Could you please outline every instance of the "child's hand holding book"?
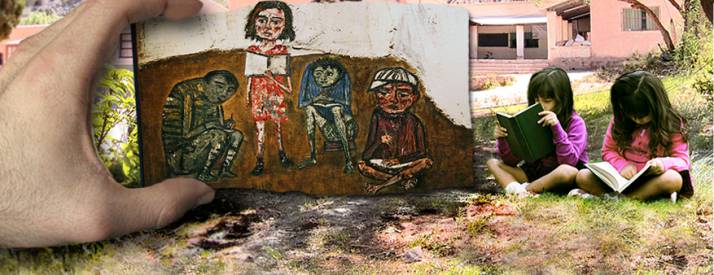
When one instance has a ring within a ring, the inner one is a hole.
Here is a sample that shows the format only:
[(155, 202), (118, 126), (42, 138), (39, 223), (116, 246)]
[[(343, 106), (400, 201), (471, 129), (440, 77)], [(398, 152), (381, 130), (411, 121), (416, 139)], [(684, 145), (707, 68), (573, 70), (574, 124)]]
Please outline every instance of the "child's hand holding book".
[(651, 165), (651, 171), (650, 173), (654, 175), (659, 175), (664, 173), (665, 171), (664, 167), (664, 163), (662, 159), (660, 158), (654, 158), (647, 162)]
[(638, 171), (637, 170), (634, 164), (629, 164), (622, 169), (620, 173), (624, 178), (629, 180), (630, 179), (637, 174)]
[(497, 123), (494, 130), (494, 134), (495, 138), (503, 138), (507, 137), (508, 133), (507, 134), (507, 129), (503, 127), (499, 124)]
[(538, 124), (540, 124), (543, 126), (552, 126), (556, 125), (560, 122), (559, 121), (556, 114), (554, 112), (550, 111), (544, 111), (537, 113), (542, 117), (539, 121), (538, 119)]

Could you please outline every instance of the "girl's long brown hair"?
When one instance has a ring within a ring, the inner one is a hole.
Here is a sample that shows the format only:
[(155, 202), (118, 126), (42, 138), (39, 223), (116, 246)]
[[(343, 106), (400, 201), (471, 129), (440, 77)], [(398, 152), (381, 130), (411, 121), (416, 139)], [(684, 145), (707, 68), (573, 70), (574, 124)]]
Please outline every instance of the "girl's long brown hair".
[(621, 152), (629, 147), (632, 141), (634, 131), (641, 127), (630, 118), (639, 118), (649, 115), (653, 118), (647, 127), (649, 131), (649, 149), (652, 156), (657, 156), (658, 147), (662, 146), (666, 155), (671, 154), (672, 140), (672, 135), (681, 133), (686, 142), (686, 120), (672, 107), (663, 85), (659, 78), (650, 73), (642, 71), (636, 71), (621, 75), (616, 80), (611, 88), (611, 105), (613, 110), (614, 122), (612, 129), (612, 134)]
[(529, 82), (527, 94), (528, 104), (530, 105), (535, 104), (537, 97), (554, 99), (556, 108), (553, 112), (557, 115), (563, 129), (567, 129), (574, 111), (573, 93), (570, 81), (568, 75), (563, 69), (556, 67), (548, 67), (532, 75)]

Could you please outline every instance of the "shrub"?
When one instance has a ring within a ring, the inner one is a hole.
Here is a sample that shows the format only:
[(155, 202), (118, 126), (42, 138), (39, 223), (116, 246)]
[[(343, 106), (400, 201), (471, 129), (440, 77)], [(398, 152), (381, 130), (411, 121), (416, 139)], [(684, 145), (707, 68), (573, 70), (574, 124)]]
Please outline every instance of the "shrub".
[(136, 105), (133, 72), (125, 69), (115, 68), (109, 66), (99, 83), (100, 90), (94, 106), (92, 120), (94, 139), (100, 159), (109, 170), (117, 181), (127, 186), (137, 186), (140, 180), (138, 138), (138, 128), (136, 124)]
[(61, 19), (62, 17), (51, 12), (47, 11), (35, 11), (30, 13), (26, 16), (20, 19), (20, 25), (46, 25), (51, 24)]
[(15, 25), (17, 24), (22, 12), (24, 5), (24, 1), (20, 1), (10, 0), (9, 1), (3, 0), (0, 4), (0, 40), (6, 38), (10, 33)]

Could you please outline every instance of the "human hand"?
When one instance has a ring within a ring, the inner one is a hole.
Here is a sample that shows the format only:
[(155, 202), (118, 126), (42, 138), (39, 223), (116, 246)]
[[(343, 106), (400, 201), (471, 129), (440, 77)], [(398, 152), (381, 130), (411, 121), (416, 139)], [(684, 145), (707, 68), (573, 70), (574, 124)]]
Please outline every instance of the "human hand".
[(634, 164), (629, 164), (621, 170), (620, 174), (626, 179), (630, 179), (635, 175), (637, 174), (637, 170)]
[(559, 121), (556, 114), (554, 112), (550, 111), (542, 111), (538, 113), (541, 117), (541, 119), (537, 122), (543, 126), (553, 126), (558, 125)]
[(183, 215), (189, 209), (212, 200), (215, 193), (209, 186), (192, 179), (171, 179), (142, 189), (128, 189), (117, 183), (99, 160), (93, 145), (89, 120), (95, 75), (118, 43), (119, 33), (131, 22), (138, 22), (161, 14), (170, 19), (180, 19), (196, 14), (203, 4), (196, 0), (126, 0), (122, 1), (85, 1), (69, 15), (38, 34), (24, 41), (0, 73), (0, 247), (32, 247), (96, 241), (144, 229), (163, 227)]
[(388, 135), (389, 134), (385, 134), (381, 136), (381, 143), (386, 144), (391, 144), (393, 139), (392, 136)]
[(495, 126), (494, 133), (495, 138), (504, 138), (508, 136), (507, 129), (503, 127), (502, 127), (498, 124)]
[(655, 175), (659, 175), (664, 173), (665, 172), (664, 167), (664, 163), (662, 159), (660, 158), (655, 158), (648, 161), (648, 162), (651, 166), (650, 170), (650, 174)]
[(224, 127), (227, 128), (233, 128), (235, 126), (236, 122), (233, 118), (231, 118), (227, 120), (224, 123)]

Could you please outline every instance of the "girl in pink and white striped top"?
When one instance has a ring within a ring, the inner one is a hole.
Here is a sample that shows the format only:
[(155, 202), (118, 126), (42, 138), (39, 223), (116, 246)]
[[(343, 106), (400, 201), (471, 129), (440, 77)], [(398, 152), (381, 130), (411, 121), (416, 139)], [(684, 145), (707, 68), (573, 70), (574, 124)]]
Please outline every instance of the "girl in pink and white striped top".
[[(676, 192), (683, 197), (691, 197), (693, 193), (693, 185), (689, 171), (690, 167), (689, 150), (686, 138), (686, 130), (685, 119), (672, 107), (662, 83), (655, 75), (642, 71), (637, 71), (622, 75), (616, 80), (611, 89), (611, 104), (613, 111), (613, 117), (607, 130), (602, 149), (602, 159), (608, 162), (625, 178), (630, 179), (649, 162), (653, 167), (646, 182), (624, 193), (625, 196), (635, 199), (644, 200), (669, 195)], [(585, 191), (595, 195), (600, 195), (611, 190), (588, 170), (583, 168), (576, 178), (576, 184)]]

